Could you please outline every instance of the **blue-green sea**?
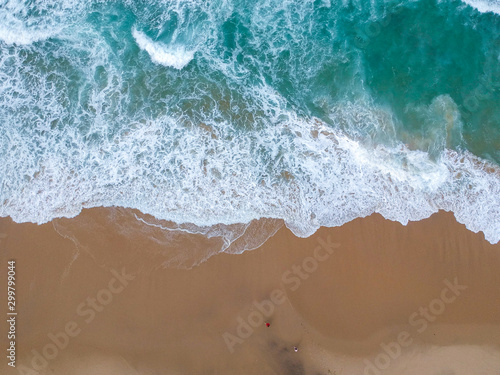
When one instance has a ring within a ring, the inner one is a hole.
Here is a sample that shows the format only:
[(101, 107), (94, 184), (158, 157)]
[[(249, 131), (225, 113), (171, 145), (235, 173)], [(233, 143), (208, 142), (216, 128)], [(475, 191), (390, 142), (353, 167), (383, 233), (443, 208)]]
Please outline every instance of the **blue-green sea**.
[(45, 223), (55, 218), (76, 216), (83, 208), (117, 206), (137, 209), (158, 219), (204, 227), (248, 222), (261, 218), (281, 219), (297, 236), (309, 236), (321, 226), (335, 226), (376, 212), (402, 223), (425, 218), (440, 210), (450, 211), (472, 231), (482, 231), (490, 242), (500, 241), (500, 2), (496, 0), (407, 0), (403, 1), (359, 0), (147, 0), (86, 1), (70, 0), (0, 0), (0, 216), (9, 216), (18, 222)]

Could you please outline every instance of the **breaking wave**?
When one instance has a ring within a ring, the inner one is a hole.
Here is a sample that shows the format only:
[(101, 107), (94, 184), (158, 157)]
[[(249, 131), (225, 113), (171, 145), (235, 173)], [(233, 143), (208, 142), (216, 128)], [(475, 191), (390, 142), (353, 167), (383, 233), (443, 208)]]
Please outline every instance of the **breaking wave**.
[(148, 53), (153, 62), (178, 69), (182, 69), (184, 67), (194, 58), (194, 51), (187, 51), (183, 46), (166, 46), (158, 42), (155, 43), (142, 32), (134, 28), (132, 34), (140, 48)]

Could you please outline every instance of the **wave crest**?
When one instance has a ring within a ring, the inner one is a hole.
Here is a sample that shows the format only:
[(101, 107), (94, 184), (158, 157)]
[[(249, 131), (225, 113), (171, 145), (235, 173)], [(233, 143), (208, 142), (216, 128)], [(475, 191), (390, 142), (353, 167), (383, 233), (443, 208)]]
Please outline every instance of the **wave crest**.
[(139, 31), (135, 28), (132, 29), (132, 34), (140, 49), (146, 51), (149, 55), (152, 61), (159, 64), (181, 70), (194, 58), (194, 51), (188, 51), (182, 46), (167, 46), (159, 42), (155, 42), (144, 34), (143, 32)]

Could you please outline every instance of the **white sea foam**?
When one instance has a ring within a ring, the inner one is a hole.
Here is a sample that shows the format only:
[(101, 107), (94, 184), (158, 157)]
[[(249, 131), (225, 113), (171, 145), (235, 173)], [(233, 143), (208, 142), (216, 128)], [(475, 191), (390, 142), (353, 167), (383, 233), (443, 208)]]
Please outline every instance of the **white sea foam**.
[(116, 206), (136, 208), (157, 218), (204, 227), (220, 224), (246, 223), (260, 217), (281, 218), (297, 236), (309, 236), (321, 226), (337, 226), (353, 219), (377, 212), (389, 219), (405, 224), (410, 220), (420, 220), (441, 209), (453, 211), (458, 220), (474, 231), (483, 231), (490, 242), (498, 242), (500, 238), (500, 186), (498, 169), (467, 153), (445, 151), (438, 161), (431, 160), (426, 152), (409, 150), (406, 146), (369, 148), (316, 120), (306, 121), (289, 112), (286, 120), (251, 134), (236, 134), (228, 124), (221, 124), (211, 132), (204, 127), (187, 128), (174, 119), (166, 117), (148, 122), (93, 148), (73, 133), (63, 134), (61, 138), (48, 140), (36, 162), (29, 153), (34, 140), (24, 139), (25, 147), (15, 136), (3, 134), (2, 144), (7, 157), (0, 169), (3, 177), (0, 216), (10, 216), (16, 221), (46, 222), (56, 217), (77, 215), (83, 207)]
[(158, 64), (175, 68), (180, 70), (186, 66), (194, 57), (194, 51), (187, 50), (182, 46), (169, 46), (165, 45), (160, 42), (155, 42), (142, 32), (134, 28), (132, 29), (132, 34), (137, 43), (140, 48), (148, 53), (152, 61)]
[(498, 0), (461, 0), (465, 3), (473, 7), (479, 11), (483, 13), (492, 12), (498, 14), (500, 14), (500, 1)]
[(21, 0), (11, 0), (4, 3), (0, 1), (0, 41), (10, 45), (27, 45), (50, 38), (58, 34), (66, 27), (83, 14), (83, 10), (86, 5), (85, 2), (81, 2), (73, 0), (55, 1), (57, 0), (46, 0), (34, 2), (28, 2)]
[(43, 40), (47, 39), (51, 37), (56, 34), (53, 32), (48, 32), (40, 30), (31, 30), (20, 24), (15, 25), (13, 24), (4, 25), (6, 24), (0, 24), (0, 40), (7, 44), (12, 45), (27, 45)]

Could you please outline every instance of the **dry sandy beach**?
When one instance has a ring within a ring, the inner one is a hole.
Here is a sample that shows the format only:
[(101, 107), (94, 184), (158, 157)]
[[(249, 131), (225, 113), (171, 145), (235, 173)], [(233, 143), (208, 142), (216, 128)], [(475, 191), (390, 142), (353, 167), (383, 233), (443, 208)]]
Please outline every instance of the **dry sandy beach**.
[[(338, 228), (323, 228), (310, 238), (300, 239), (283, 227), (260, 248), (240, 254), (217, 254), (190, 268), (196, 261), (208, 256), (203, 250), (211, 242), (199, 236), (182, 234), (160, 240), (150, 233), (125, 232), (107, 221), (117, 209), (88, 209), (75, 219), (59, 219), (45, 225), (17, 224), (6, 218), (0, 220), (2, 266), (5, 271), (9, 259), (16, 259), (17, 336), (16, 341), (16, 369), (10, 368), (4, 355), (0, 374), (109, 375), (200, 374), (299, 374), (376, 375), (380, 374), (451, 375), (500, 375), (500, 245), (487, 243), (482, 233), (473, 233), (455, 221), (452, 214), (441, 212), (428, 219), (403, 225), (385, 220), (378, 215), (357, 219)], [(6, 306), (6, 288), (1, 287), (1, 299)], [(7, 319), (2, 319), (2, 336), (7, 330)], [(277, 225), (272, 221), (263, 225)]]

